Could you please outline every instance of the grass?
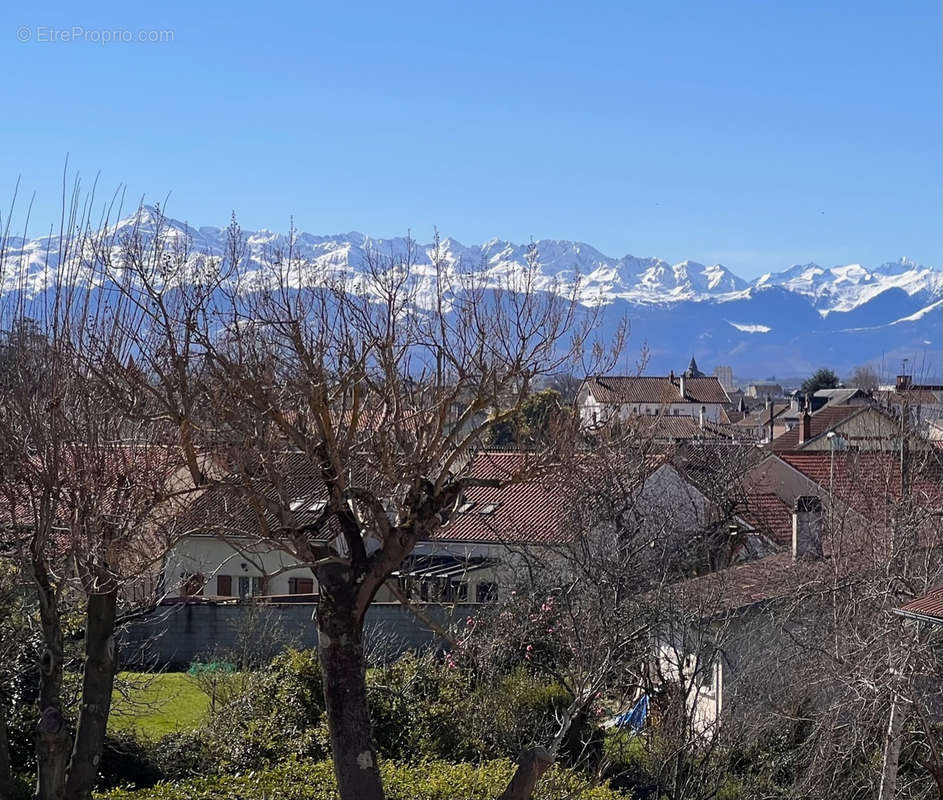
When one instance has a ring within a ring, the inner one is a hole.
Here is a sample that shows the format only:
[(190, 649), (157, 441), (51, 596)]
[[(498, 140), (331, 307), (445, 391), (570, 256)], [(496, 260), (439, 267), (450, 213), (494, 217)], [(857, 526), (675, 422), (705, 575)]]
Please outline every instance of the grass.
[(207, 695), (199, 689), (195, 681), (185, 673), (170, 672), (154, 674), (130, 672), (123, 672), (118, 675), (108, 729), (113, 732), (133, 731), (147, 738), (155, 739), (173, 731), (195, 729), (205, 721), (209, 703)]

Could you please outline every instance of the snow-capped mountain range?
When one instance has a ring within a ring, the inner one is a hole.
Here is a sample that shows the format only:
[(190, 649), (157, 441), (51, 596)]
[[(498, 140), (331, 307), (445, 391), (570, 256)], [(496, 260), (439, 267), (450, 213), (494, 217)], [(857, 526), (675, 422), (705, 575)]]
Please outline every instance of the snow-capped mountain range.
[[(608, 317), (628, 315), (634, 344), (646, 343), (652, 354), (651, 369), (676, 367), (695, 353), (702, 364), (731, 363), (740, 374), (792, 375), (821, 364), (844, 370), (858, 364), (924, 356), (934, 374), (938, 373), (943, 275), (938, 269), (918, 265), (905, 258), (870, 268), (859, 264), (824, 267), (813, 263), (797, 265), (746, 282), (722, 264), (707, 265), (687, 260), (673, 265), (658, 258), (609, 257), (586, 243), (556, 240), (536, 241), (542, 286), (579, 281), (581, 300), (588, 305), (604, 307)], [(419, 244), (403, 238), (380, 239), (354, 232), (334, 235), (294, 234), (294, 254), (316, 266), (355, 274), (364, 268), (369, 252), (402, 257), (410, 247), (419, 273), (430, 264), (433, 244)], [(7, 239), (1, 290), (42, 293), (55, 269), (60, 243), (59, 238)], [(446, 237), (440, 241), (440, 253), (448, 264), (475, 270), (497, 283), (525, 267), (530, 247), (498, 239), (471, 246)], [(193, 253), (220, 255), (226, 248), (227, 228), (194, 227), (160, 216), (155, 208), (145, 207), (112, 227), (118, 239), (136, 228), (144, 236), (152, 235), (160, 219), (167, 236), (189, 240)], [(266, 230), (244, 233), (250, 259), (257, 263), (288, 246), (287, 236)]]

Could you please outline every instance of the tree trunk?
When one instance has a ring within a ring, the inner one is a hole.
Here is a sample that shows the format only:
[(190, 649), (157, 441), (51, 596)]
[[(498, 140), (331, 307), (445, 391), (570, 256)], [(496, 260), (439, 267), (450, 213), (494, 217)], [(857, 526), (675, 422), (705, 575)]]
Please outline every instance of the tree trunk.
[(90, 594), (88, 598), (84, 664), (80, 711), (75, 736), (75, 742), (67, 774), (65, 794), (66, 800), (90, 800), (98, 778), (112, 696), (116, 666), (116, 647), (114, 633), (117, 602), (117, 587), (112, 587), (109, 592)]
[(37, 766), (36, 800), (62, 800), (64, 796), (65, 778), (71, 741), (66, 727), (61, 698), (64, 653), (63, 648), (63, 637), (54, 590), (40, 582), (40, 614), (45, 646), (40, 665), (40, 695), (39, 699), (40, 719), (36, 732), (35, 746)]
[(328, 595), (323, 584), (317, 611), (319, 656), (323, 674), (324, 695), (329, 726), (334, 768), (341, 800), (383, 800), (384, 794), (379, 772), (368, 709), (362, 634), (363, 622), (357, 612), (353, 596), (345, 597), (345, 587), (337, 587), (340, 597)]
[(5, 713), (5, 709), (0, 704), (0, 800), (9, 800), (13, 795), (13, 778), (11, 768), (7, 730)]
[(904, 722), (904, 712), (903, 705), (899, 696), (895, 694), (892, 699), (889, 721), (886, 735), (880, 786), (877, 800), (892, 800), (896, 792), (897, 777), (901, 744), (901, 735)]
[(550, 752), (539, 747), (524, 752), (519, 759), (518, 768), (507, 787), (497, 800), (529, 800), (532, 795), (538, 781), (554, 762), (554, 757)]

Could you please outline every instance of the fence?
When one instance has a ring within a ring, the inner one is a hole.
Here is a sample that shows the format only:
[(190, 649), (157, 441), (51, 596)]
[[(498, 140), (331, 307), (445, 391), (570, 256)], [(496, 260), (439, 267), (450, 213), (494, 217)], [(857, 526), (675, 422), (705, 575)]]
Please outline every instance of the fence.
[[(196, 603), (186, 602), (163, 605), (125, 627), (120, 638), (122, 668), (180, 668), (207, 656), (227, 654), (231, 657), (246, 652), (266, 658), (287, 647), (308, 648), (317, 646), (317, 629), (313, 619), (316, 603)], [(398, 603), (374, 603), (368, 610), (365, 622), (365, 647), (370, 658), (375, 661), (391, 660), (408, 651), (446, 648), (446, 643), (411, 611)], [(448, 607), (424, 603), (421, 613), (446, 627), (451, 619), (465, 619), (480, 609), (476, 604)]]

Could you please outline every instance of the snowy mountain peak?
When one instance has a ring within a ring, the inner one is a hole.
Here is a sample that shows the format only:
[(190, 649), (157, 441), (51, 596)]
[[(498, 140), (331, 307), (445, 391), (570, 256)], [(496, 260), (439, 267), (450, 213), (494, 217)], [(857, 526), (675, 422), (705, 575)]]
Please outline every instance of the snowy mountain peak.
[[(707, 265), (690, 259), (671, 264), (659, 258), (609, 257), (585, 242), (547, 239), (535, 243), (540, 273), (538, 285), (549, 286), (554, 282), (572, 285), (578, 281), (584, 301), (595, 304), (623, 301), (639, 305), (665, 305), (683, 301), (736, 302), (776, 287), (802, 297), (824, 317), (834, 312), (853, 310), (889, 290), (896, 289), (917, 300), (922, 308), (943, 295), (940, 273), (904, 258), (872, 268), (855, 263), (826, 268), (815, 263), (795, 264), (778, 273), (768, 273), (748, 283), (722, 264)], [(353, 272), (361, 271), (373, 254), (395, 259), (411, 257), (421, 266), (431, 264), (435, 256), (433, 243), (419, 244), (404, 237), (376, 238), (357, 231), (324, 236), (296, 231), (293, 244), (295, 255), (322, 267)], [(480, 271), (489, 281), (500, 282), (522, 270), (527, 262), (530, 244), (517, 244), (495, 237), (479, 245), (467, 245), (449, 236), (439, 241), (439, 255), (446, 267)], [(220, 254), (226, 250), (227, 227), (192, 227), (181, 221), (162, 216), (158, 206), (145, 206), (115, 223), (111, 230), (119, 239), (133, 231), (145, 236), (153, 234), (159, 224), (171, 238), (188, 238), (194, 253)], [(7, 242), (3, 275), (3, 287), (40, 286), (56, 267), (57, 236), (27, 241), (12, 239)], [(287, 249), (288, 236), (265, 229), (242, 232), (251, 260), (259, 262)]]

